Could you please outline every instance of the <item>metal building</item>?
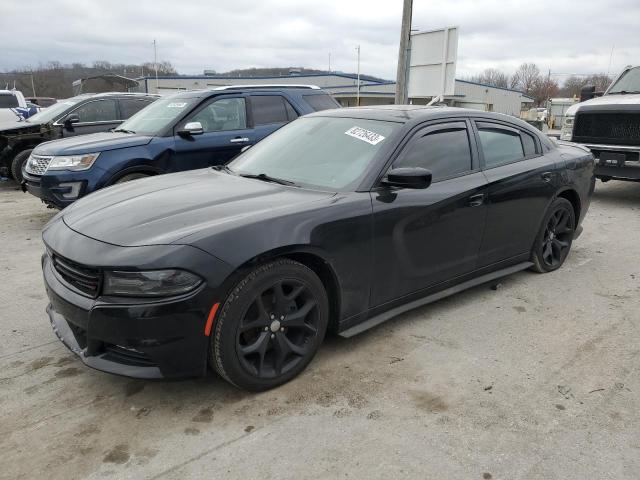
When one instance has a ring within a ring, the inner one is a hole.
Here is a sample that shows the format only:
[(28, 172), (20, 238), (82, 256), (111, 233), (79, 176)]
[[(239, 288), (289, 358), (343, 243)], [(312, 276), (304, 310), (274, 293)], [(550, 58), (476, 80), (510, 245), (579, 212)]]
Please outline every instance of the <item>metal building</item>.
[[(357, 76), (352, 74), (333, 73), (329, 74), (300, 74), (284, 76), (244, 77), (228, 77), (212, 75), (159, 77), (156, 83), (155, 77), (146, 77), (138, 78), (140, 92), (167, 94), (183, 90), (214, 88), (219, 86), (232, 85), (276, 84), (307, 84), (316, 85), (326, 90), (343, 106), (355, 106), (357, 102)], [(519, 117), (521, 111), (527, 110), (533, 105), (534, 99), (517, 90), (491, 86), (465, 80), (456, 79), (454, 95), (444, 97), (444, 101), (447, 105), (503, 113)], [(360, 106), (394, 104), (395, 82), (367, 80), (360, 80)], [(410, 102), (416, 104), (427, 104), (431, 98), (411, 98)]]

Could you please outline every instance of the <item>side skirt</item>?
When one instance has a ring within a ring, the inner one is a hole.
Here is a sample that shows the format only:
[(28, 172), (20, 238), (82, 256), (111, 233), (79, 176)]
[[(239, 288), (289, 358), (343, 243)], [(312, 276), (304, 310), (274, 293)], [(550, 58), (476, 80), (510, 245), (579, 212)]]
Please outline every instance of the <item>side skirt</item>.
[(489, 273), (453, 286), (419, 299), (391, 309), (368, 319), (339, 333), (340, 336), (347, 338), (351, 337), (363, 332), (407, 311), (417, 308), (468, 289), (526, 269), (532, 266), (533, 262), (523, 262), (513, 266)]

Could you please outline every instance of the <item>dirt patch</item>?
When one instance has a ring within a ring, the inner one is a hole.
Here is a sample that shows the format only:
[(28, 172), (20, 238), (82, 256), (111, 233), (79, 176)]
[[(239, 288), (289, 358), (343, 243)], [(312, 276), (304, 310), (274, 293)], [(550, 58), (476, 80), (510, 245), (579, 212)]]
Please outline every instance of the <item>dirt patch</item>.
[(118, 444), (112, 449), (107, 453), (103, 459), (103, 463), (108, 463), (123, 464), (127, 462), (130, 457), (129, 448), (128, 444)]
[(420, 410), (430, 413), (438, 413), (446, 411), (448, 406), (442, 397), (426, 391), (415, 391), (411, 393), (415, 406)]

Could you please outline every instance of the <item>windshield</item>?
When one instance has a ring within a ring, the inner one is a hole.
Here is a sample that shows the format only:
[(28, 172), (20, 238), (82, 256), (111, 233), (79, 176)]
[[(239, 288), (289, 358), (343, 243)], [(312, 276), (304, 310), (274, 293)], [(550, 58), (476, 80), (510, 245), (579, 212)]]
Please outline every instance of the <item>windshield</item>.
[(156, 101), (133, 116), (119, 126), (117, 130), (123, 130), (135, 133), (149, 135), (156, 135), (162, 133), (163, 130), (176, 120), (183, 116), (183, 114), (190, 110), (192, 106), (200, 100), (199, 98), (178, 98), (171, 96)]
[(28, 122), (41, 123), (46, 123), (52, 121), (82, 100), (86, 98), (86, 96), (79, 96), (60, 101), (36, 114), (27, 119)]
[(375, 155), (401, 124), (393, 122), (331, 117), (312, 117), (299, 119), (283, 127), (252, 147), (227, 166), (231, 171), (240, 175), (264, 175), (300, 185), (332, 190), (346, 190), (355, 188), (370, 165)]
[(612, 85), (607, 93), (608, 94), (625, 92), (626, 93), (640, 93), (640, 67), (635, 67), (625, 72), (617, 81), (614, 85)]

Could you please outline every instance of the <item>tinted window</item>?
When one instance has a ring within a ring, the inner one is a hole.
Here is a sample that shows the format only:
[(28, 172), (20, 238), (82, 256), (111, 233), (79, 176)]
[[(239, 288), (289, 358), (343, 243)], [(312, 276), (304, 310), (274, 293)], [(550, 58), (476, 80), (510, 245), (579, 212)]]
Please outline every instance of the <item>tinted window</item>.
[(534, 138), (532, 135), (522, 132), (522, 140), (524, 151), (525, 156), (532, 156), (536, 154), (536, 146)]
[(188, 120), (190, 122), (200, 122), (205, 132), (211, 132), (246, 129), (246, 107), (244, 98), (223, 98), (210, 103)]
[(120, 107), (120, 114), (122, 119), (127, 119), (142, 109), (150, 104), (154, 100), (148, 99), (119, 99)]
[(276, 123), (284, 123), (288, 121), (287, 113), (283, 97), (279, 96), (252, 96), (251, 101), (254, 126)]
[(319, 111), (329, 109), (339, 108), (340, 106), (334, 99), (327, 94), (316, 94), (314, 95), (303, 95), (303, 99), (309, 104), (314, 111)]
[(485, 167), (490, 168), (516, 161), (524, 158), (523, 148), (520, 136), (517, 132), (498, 128), (479, 128), (479, 135), (485, 161)]
[(17, 97), (11, 94), (0, 94), (0, 108), (12, 108), (17, 107), (19, 106), (18, 102)]
[(105, 99), (106, 100), (101, 100), (89, 102), (81, 106), (72, 112), (78, 115), (80, 123), (93, 122), (110, 121), (117, 120), (116, 105), (115, 100)]
[(458, 128), (456, 129), (438, 130), (430, 132), (416, 134), (402, 153), (399, 159), (395, 162), (394, 167), (422, 167), (431, 171), (434, 181), (454, 176), (471, 170), (472, 166), (470, 149), (468, 136), (466, 128)]

